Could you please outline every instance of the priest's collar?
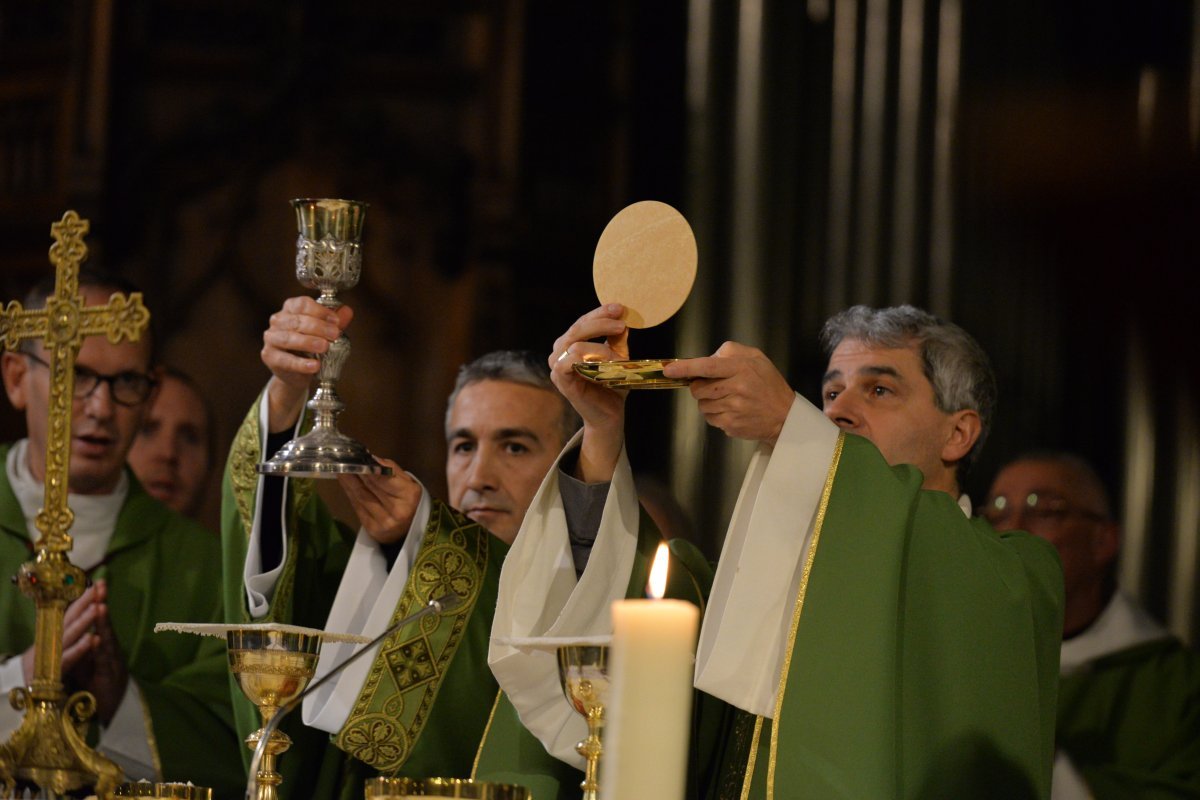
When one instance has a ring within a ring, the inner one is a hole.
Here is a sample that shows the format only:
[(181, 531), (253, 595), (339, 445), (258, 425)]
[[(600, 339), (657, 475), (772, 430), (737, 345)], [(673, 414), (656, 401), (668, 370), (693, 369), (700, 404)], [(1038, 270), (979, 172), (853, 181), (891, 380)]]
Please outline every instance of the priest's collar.
[[(73, 563), (86, 570), (99, 563), (103, 558), (113, 533), (118, 515), (128, 495), (130, 482), (123, 470), (113, 493), (102, 495), (68, 494), (68, 505), (74, 514), (74, 521), (69, 531), (74, 540), (74, 547), (70, 556)], [(44, 505), (44, 484), (33, 476), (28, 465), (28, 439), (21, 439), (9, 450), (6, 461), (6, 474), (24, 515), (31, 540), (35, 540), (39, 535), (34, 521), (38, 512)]]
[(1068, 674), (1086, 666), (1090, 661), (1146, 642), (1169, 637), (1170, 633), (1151, 617), (1129, 597), (1118, 590), (1098, 617), (1084, 631), (1062, 643), (1060, 668), (1061, 674)]
[(966, 493), (962, 493), (958, 498), (957, 503), (960, 508), (969, 519), (973, 516), (973, 505), (969, 497)]

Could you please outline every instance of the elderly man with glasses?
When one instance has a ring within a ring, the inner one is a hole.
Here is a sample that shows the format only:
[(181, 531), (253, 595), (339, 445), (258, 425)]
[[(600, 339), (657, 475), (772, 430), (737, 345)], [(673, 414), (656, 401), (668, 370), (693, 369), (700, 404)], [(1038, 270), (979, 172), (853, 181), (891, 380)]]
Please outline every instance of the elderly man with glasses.
[(1116, 587), (1115, 573), (1120, 535), (1104, 485), (1090, 464), (1073, 454), (1050, 451), (1027, 454), (1006, 465), (995, 478), (981, 514), (999, 531), (1023, 529), (1052, 543), (1059, 553), (1064, 573), (1066, 599), (1061, 660), (1052, 800), (1123, 798), (1200, 798), (1200, 655), (1187, 648)]
[[(65, 612), (62, 669), (68, 690), (87, 689), (97, 697), (98, 747), (133, 779), (190, 781), (217, 789), (217, 796), (232, 796), (243, 784), (239, 744), (234, 730), (223, 644), (212, 638), (152, 635), (156, 621), (220, 621), (220, 546), (217, 537), (150, 497), (126, 466), (126, 457), (155, 389), (151, 336), (114, 345), (101, 336), (86, 337), (76, 358), (69, 460), (69, 505), (74, 514), (72, 561), (88, 573), (91, 585)], [(0, 447), (0, 579), (15, 574), (20, 563), (29, 560), (38, 534), (34, 521), (44, 499), (51, 381), (48, 354), (40, 342), (25, 342), (19, 352), (5, 351), (0, 360), (6, 393), (13, 406), (25, 415), (27, 438)], [(8, 579), (0, 580), (0, 693), (29, 684), (33, 676), (34, 606)], [(78, 283), (88, 305), (105, 303), (114, 292), (133, 289), (121, 280), (83, 272)], [(25, 308), (42, 308), (54, 285), (46, 281), (25, 298)], [(0, 739), (19, 724), (21, 716), (0, 702)]]

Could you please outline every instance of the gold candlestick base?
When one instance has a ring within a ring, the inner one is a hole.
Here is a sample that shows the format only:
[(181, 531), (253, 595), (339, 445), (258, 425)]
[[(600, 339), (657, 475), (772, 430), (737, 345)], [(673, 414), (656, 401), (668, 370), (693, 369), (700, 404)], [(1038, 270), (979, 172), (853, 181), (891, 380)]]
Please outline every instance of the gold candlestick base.
[(116, 764), (88, 747), (85, 740), (87, 721), (95, 714), (96, 702), (89, 692), (79, 692), (67, 697), (60, 678), (63, 616), (66, 606), (82, 594), (85, 578), (83, 572), (70, 563), (63, 551), (43, 550), (35, 561), (22, 564), (17, 576), (17, 582), (23, 594), (33, 599), (36, 606), (35, 677), (32, 686), (16, 688), (9, 694), (12, 707), (24, 714), (21, 724), (0, 748), (0, 779), (6, 796), (14, 796), (18, 784), (28, 784), (58, 794), (86, 787), (95, 787), (98, 794), (110, 791), (125, 778)]

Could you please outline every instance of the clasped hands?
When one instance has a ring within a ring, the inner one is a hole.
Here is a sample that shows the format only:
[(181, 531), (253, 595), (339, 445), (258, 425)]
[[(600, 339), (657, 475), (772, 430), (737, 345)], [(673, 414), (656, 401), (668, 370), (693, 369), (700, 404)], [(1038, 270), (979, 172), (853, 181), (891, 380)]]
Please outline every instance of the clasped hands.
[[(124, 696), (129, 680), (127, 669), (108, 615), (106, 582), (99, 580), (87, 588), (65, 611), (63, 621), (62, 654), (61, 665), (64, 682), (70, 691), (89, 691), (96, 699), (96, 715), (101, 724), (109, 725)], [(20, 656), (26, 685), (31, 685), (34, 679), (35, 648), (31, 647)]]

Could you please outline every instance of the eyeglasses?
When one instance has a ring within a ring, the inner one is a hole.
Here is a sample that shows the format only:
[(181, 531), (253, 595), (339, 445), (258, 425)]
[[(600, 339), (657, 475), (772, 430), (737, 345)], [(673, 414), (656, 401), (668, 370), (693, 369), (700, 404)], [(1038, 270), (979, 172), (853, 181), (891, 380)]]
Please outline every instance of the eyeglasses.
[[(89, 369), (75, 365), (73, 397), (79, 400), (89, 397), (101, 383), (107, 383), (113, 400), (118, 404), (129, 407), (136, 406), (146, 400), (155, 384), (154, 380), (149, 375), (133, 371), (122, 372), (115, 375), (103, 375)], [(50, 364), (32, 353), (21, 353), (31, 360), (49, 369)]]
[(1076, 516), (1095, 521), (1104, 521), (1105, 515), (1091, 510), (1072, 505), (1062, 498), (1029, 493), (1025, 498), (1011, 501), (1006, 496), (998, 496), (978, 510), (978, 514), (988, 521), (996, 530), (1008, 530), (1016, 527), (1016, 519), (1018, 515), (1022, 516), (1026, 526), (1060, 522), (1071, 516)]

